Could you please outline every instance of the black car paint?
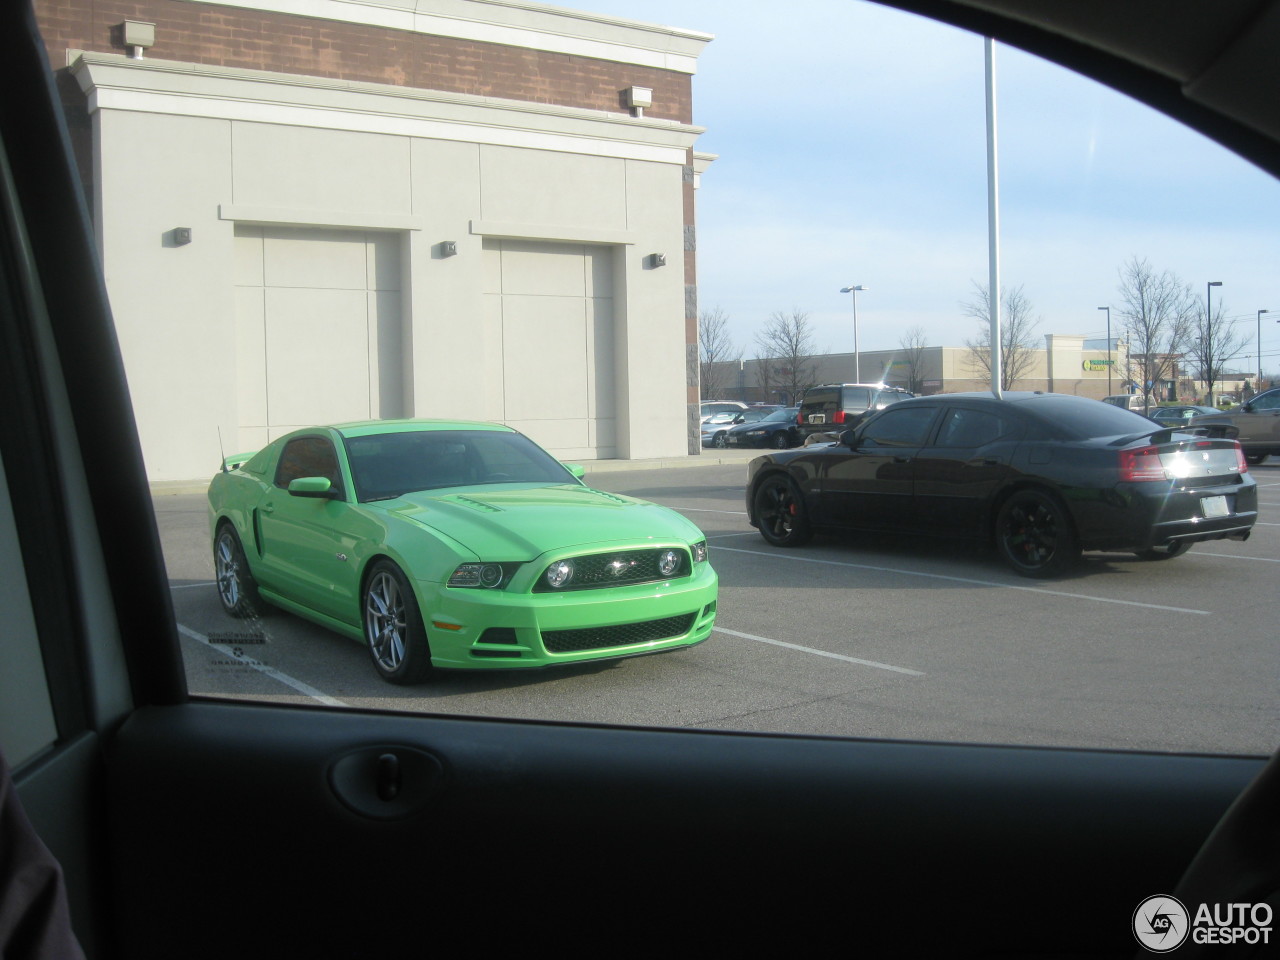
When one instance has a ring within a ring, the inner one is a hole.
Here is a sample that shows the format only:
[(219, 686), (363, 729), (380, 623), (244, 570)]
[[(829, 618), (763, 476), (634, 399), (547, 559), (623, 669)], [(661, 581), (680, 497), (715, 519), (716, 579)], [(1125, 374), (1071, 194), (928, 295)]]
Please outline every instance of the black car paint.
[[(937, 406), (923, 445), (907, 448), (867, 448), (862, 442), (889, 410), (882, 411), (842, 435), (840, 442), (766, 455), (751, 462), (746, 498), (749, 521), (757, 527), (756, 491), (767, 476), (781, 472), (793, 478), (800, 492), (808, 520), (817, 528), (838, 528), (989, 539), (1000, 507), (1016, 490), (1032, 488), (1046, 491), (1066, 505), (1082, 550), (1143, 550), (1177, 539), (1195, 541), (1227, 537), (1244, 540), (1257, 515), (1256, 483), (1248, 475), (1236, 474), (1233, 482), (1207, 477), (1205, 481), (1123, 482), (1117, 477), (1120, 450), (1145, 446), (1153, 437), (1168, 440), (1173, 430), (1143, 430), (1151, 422), (1133, 413), (1134, 433), (1080, 440), (1026, 403), (1037, 395), (1013, 394), (1006, 400), (970, 395), (902, 400), (891, 411), (922, 404)], [(955, 409), (998, 410), (1017, 421), (1017, 429), (986, 445), (961, 449), (932, 446), (946, 411)], [(1204, 495), (1231, 496), (1233, 509), (1229, 517), (1186, 522), (1187, 510)], [(1197, 444), (1232, 445), (1229, 440), (1193, 440)]]

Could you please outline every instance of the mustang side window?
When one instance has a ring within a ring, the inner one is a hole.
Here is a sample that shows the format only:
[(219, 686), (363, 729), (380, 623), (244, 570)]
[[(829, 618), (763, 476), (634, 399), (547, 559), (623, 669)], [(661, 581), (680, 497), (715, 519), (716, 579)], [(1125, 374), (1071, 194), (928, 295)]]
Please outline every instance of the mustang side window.
[(286, 490), (292, 481), (301, 477), (323, 477), (329, 479), (335, 489), (342, 489), (340, 470), (332, 445), (328, 440), (318, 437), (305, 437), (290, 442), (282, 453), (277, 470), (275, 485)]

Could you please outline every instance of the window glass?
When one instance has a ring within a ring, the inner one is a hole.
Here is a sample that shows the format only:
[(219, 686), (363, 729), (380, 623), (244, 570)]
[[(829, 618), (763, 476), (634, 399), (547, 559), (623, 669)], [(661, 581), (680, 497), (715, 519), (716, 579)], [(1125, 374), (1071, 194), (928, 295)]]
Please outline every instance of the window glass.
[(324, 438), (316, 437), (304, 437), (292, 441), (285, 446), (277, 467), (275, 485), (286, 489), (293, 480), (304, 477), (321, 477), (329, 479), (334, 488), (341, 489), (341, 473), (331, 442)]
[(945, 416), (936, 442), (937, 447), (980, 447), (1012, 432), (1015, 424), (1010, 418), (1005, 418), (983, 410), (961, 408), (950, 412)]
[[(555, 28), (536, 32), (521, 21), (522, 4), (483, 3), (498, 21), (491, 60), (474, 61), (474, 21), (452, 38), (387, 27), (364, 3), (317, 30), (288, 0), (245, 0), (230, 6), (143, 0), (131, 16), (156, 24), (156, 44), (134, 59), (89, 0), (34, 0), (80, 158), (146, 458), (192, 693), (319, 705), (828, 735), (1268, 753), (1277, 741), (1272, 632), (1279, 457), (1252, 463), (1262, 518), (1248, 541), (1197, 542), (1183, 557), (1092, 551), (1066, 587), (1048, 580), (1031, 592), (994, 558), (827, 536), (794, 550), (773, 550), (746, 518), (747, 464), (762, 454), (828, 469), (840, 446), (701, 451), (694, 406), (728, 424), (744, 407), (802, 396), (800, 422), (767, 441), (828, 443), (857, 414), (905, 395), (878, 389), (900, 384), (919, 395), (984, 391), (988, 355), (977, 316), (987, 278), (985, 119), (982, 38), (857, 0), (814, 0), (781, 8), (755, 0), (572, 3)], [(1121, 289), (1128, 264), (1176, 273), (1188, 318), (1220, 310), (1239, 343), (1224, 373), (1249, 376), (1250, 390), (1280, 379), (1280, 189), (1238, 158), (1126, 98), (1009, 47), (998, 46), (1003, 269), (1027, 323), (1005, 366), (1009, 391), (1207, 402), (1190, 340), (1147, 352), (1134, 339)], [(359, 635), (360, 561), (373, 544), (404, 559), (441, 650), (474, 626), (485, 665), (411, 683), (387, 683), (361, 647), (324, 625), (348, 617)], [(556, 612), (555, 641), (566, 650), (632, 636), (654, 643), (714, 614), (715, 630), (678, 656), (646, 656), (546, 671), (514, 669), (518, 653), (544, 628), (513, 613), (536, 575), (549, 608), (586, 568), (567, 563), (625, 540), (591, 575), (652, 584), (644, 613), (579, 622)], [(984, 513), (971, 501), (1013, 465), (941, 453), (889, 464), (881, 477), (832, 480), (853, 512), (910, 517), (924, 489), (935, 497), (938, 524)], [(955, 451), (1023, 433), (1048, 443), (1034, 452), (1053, 461), (1052, 443), (1099, 433), (1134, 438), (1157, 426), (1120, 407), (1029, 399), (1016, 417), (957, 410), (939, 425), (938, 444)], [(244, 555), (243, 567), (280, 583), (306, 581), (316, 618), (228, 613), (219, 585)], [(894, 404), (869, 425), (866, 443), (890, 448), (922, 445), (937, 410), (928, 403)], [(715, 599), (674, 608), (667, 585), (708, 551), (718, 580)], [(298, 477), (325, 476), (351, 496), (343, 502), (288, 497), (272, 514), (257, 498)], [(430, 418), (434, 425), (272, 445), (296, 431), (351, 422)], [(726, 317), (723, 369), (701, 369), (698, 335)], [(540, 49), (559, 27), (601, 56), (570, 68), (564, 49)], [(304, 571), (260, 565), (271, 542), (312, 557)], [(186, 14), (217, 8), (220, 36), (198, 43)], [(211, 494), (231, 475), (244, 482), (210, 525)], [(624, 108), (617, 92), (651, 86), (653, 106)], [(454, 423), (506, 423), (520, 434), (451, 428)], [(419, 21), (445, 29), (467, 0)], [(1240, 376), (1215, 384), (1214, 395), (1244, 396)], [(219, 519), (242, 524), (214, 550)], [(250, 457), (242, 469), (222, 473), (225, 454)], [(695, 531), (657, 524), (670, 509)], [(502, 612), (474, 625), (461, 611)]]
[(918, 446), (924, 442), (936, 411), (935, 407), (927, 405), (913, 405), (906, 408), (899, 407), (884, 412), (868, 425), (861, 438), (863, 446)]

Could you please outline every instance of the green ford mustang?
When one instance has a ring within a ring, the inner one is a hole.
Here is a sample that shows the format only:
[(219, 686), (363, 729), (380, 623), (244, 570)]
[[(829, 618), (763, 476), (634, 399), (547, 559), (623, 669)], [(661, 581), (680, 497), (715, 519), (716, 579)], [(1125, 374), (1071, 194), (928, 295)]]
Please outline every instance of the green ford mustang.
[(366, 422), (300, 430), (276, 440), (257, 453), (227, 458), (208, 492), (217, 584), (223, 608), (234, 617), (257, 617), (266, 601), (365, 643), (380, 674), (391, 683), (419, 683), (434, 668), (519, 668), (639, 655), (687, 647), (708, 638), (715, 619), (717, 578), (708, 561), (705, 537), (691, 521), (660, 505), (591, 489), (580, 481), (581, 468), (567, 468), (519, 432), (491, 423), (404, 420)]

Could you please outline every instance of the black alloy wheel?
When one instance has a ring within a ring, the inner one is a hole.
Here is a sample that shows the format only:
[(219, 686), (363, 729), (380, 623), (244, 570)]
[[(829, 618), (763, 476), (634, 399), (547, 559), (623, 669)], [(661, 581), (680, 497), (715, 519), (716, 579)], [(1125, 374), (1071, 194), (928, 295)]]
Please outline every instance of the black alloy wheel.
[(1003, 558), (1021, 576), (1040, 579), (1060, 575), (1076, 562), (1081, 551), (1067, 511), (1056, 497), (1041, 490), (1021, 490), (1013, 494), (1002, 507), (996, 520), (995, 535), (996, 546)]
[(432, 669), (429, 645), (423, 621), (412, 589), (400, 569), (389, 561), (383, 560), (376, 563), (367, 578), (362, 594), (364, 636), (375, 667), (384, 680), (398, 684), (414, 684), (426, 679)]
[(1252, 466), (1262, 464), (1267, 458), (1268, 454), (1258, 454), (1245, 454), (1246, 463)]
[(261, 600), (256, 583), (250, 572), (240, 541), (230, 522), (222, 522), (213, 545), (216, 584), (223, 611), (232, 617), (254, 619), (266, 611), (266, 604)]
[(727, 447), (727, 431), (720, 431), (713, 436), (713, 446), (717, 448), (723, 449)]
[(762, 535), (770, 544), (783, 547), (796, 547), (808, 542), (813, 536), (812, 526), (806, 515), (801, 495), (793, 480), (785, 475), (775, 473), (765, 478), (758, 487), (754, 496), (755, 515)]
[(771, 446), (776, 449), (788, 449), (791, 445), (789, 436), (786, 430), (780, 430), (775, 433), (771, 440)]

